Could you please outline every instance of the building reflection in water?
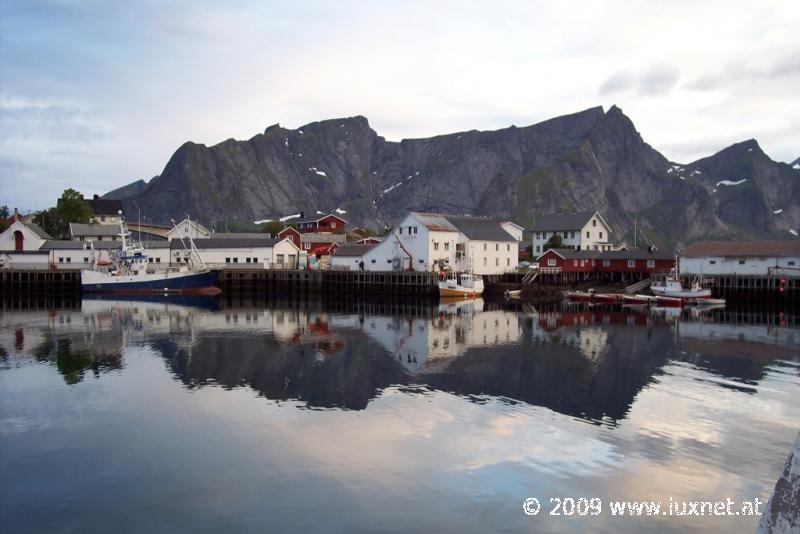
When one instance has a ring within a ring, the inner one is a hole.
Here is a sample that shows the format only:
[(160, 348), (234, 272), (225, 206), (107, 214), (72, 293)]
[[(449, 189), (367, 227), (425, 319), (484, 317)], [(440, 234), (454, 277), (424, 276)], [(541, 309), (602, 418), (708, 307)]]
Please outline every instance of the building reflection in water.
[(302, 301), (153, 299), (147, 301), (88, 300), (54, 309), (5, 307), (0, 322), (0, 355), (6, 367), (31, 359), (52, 364), (70, 385), (81, 381), (89, 371), (96, 376), (123, 368), (126, 347), (147, 345), (162, 355), (175, 378), (190, 388), (213, 385), (226, 388), (249, 387), (273, 401), (299, 400), (308, 408), (364, 409), (385, 388), (396, 385), (447, 391), (480, 403), (489, 397), (541, 406), (587, 420), (612, 424), (626, 416), (637, 394), (659, 375), (668, 361), (681, 360), (740, 384), (744, 391), (764, 377), (768, 365), (800, 355), (800, 338), (795, 315), (761, 312), (625, 310), (566, 305), (539, 311), (527, 305), (514, 310), (479, 300), (432, 305), (418, 302)]

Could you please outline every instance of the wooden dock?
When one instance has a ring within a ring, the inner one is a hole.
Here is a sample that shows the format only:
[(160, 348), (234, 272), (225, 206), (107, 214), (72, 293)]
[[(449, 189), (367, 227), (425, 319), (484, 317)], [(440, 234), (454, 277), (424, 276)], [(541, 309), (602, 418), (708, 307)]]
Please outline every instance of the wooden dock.
[[(753, 300), (776, 301), (791, 303), (800, 303), (800, 277), (788, 277), (784, 275), (752, 276), (730, 275), (728, 276), (705, 276), (704, 280), (712, 290), (712, 297), (717, 298), (724, 298), (730, 300)], [(682, 282), (685, 287), (689, 287), (695, 277), (683, 277)]]
[(363, 294), (438, 296), (438, 279), (436, 273), (424, 272), (385, 272), (286, 270), (254, 270), (250, 271), (238, 269), (223, 272), (220, 278), (220, 286), (224, 291), (249, 289), (271, 293), (314, 293)]
[(0, 292), (7, 294), (38, 292), (57, 293), (74, 293), (80, 291), (80, 270), (37, 271), (3, 270), (0, 273)]

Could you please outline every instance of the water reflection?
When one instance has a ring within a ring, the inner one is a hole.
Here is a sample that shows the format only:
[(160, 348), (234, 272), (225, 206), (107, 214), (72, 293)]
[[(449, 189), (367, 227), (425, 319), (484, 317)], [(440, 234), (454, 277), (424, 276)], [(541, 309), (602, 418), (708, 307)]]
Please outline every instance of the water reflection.
[(481, 300), (433, 305), (417, 302), (370, 302), (270, 301), (244, 297), (218, 301), (213, 299), (83, 300), (78, 308), (67, 306), (61, 309), (4, 309), (0, 334), (0, 357), (5, 367), (36, 361), (52, 364), (69, 384), (123, 368), (126, 348), (148, 346), (160, 354), (175, 377), (191, 389), (211, 385), (227, 388), (248, 387), (274, 401), (300, 400), (308, 408), (363, 409), (388, 386), (399, 385), (446, 391), (481, 403), (488, 397), (540, 406), (575, 417), (610, 424), (626, 417), (638, 393), (661, 374), (666, 362), (679, 360), (725, 379), (717, 385), (751, 392), (770, 366), (799, 357), (800, 347), (796, 316), (776, 313), (711, 310), (701, 313), (690, 311), (666, 314), (658, 311), (591, 308), (567, 305), (544, 310), (525, 307), (510, 309)]

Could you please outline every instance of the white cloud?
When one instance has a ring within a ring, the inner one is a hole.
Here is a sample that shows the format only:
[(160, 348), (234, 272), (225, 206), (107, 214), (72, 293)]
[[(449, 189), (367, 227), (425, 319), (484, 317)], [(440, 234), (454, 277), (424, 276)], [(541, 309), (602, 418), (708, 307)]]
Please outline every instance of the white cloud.
[[(173, 151), (187, 139), (211, 145), (228, 138), (248, 138), (276, 122), (292, 127), (327, 118), (365, 114), (379, 134), (391, 139), (428, 136), (469, 129), (490, 129), (527, 124), (597, 105), (617, 104), (631, 117), (645, 139), (671, 159), (685, 162), (743, 139), (757, 138), (767, 153), (779, 160), (793, 160), (800, 145), (797, 59), (800, 55), (800, 16), (794, 2), (742, 5), (721, 2), (648, 4), (618, 2), (491, 5), (475, 2), (380, 4), (363, 3), (286, 5), (244, 1), (235, 5), (187, 1), (176, 5), (80, 3), (31, 7), (23, 2), (5, 21), (0, 37), (0, 66), (4, 73), (3, 123), (9, 127), (0, 150), (0, 160), (17, 162), (4, 173), (19, 179), (19, 169), (26, 168), (24, 183), (0, 191), (0, 203), (24, 206), (52, 202), (60, 189), (74, 185), (87, 193), (99, 192), (160, 173)], [(70, 159), (35, 142), (63, 137), (70, 136)], [(56, 108), (22, 114), (7, 105), (27, 101), (56, 104)], [(56, 189), (44, 195), (45, 183)]]

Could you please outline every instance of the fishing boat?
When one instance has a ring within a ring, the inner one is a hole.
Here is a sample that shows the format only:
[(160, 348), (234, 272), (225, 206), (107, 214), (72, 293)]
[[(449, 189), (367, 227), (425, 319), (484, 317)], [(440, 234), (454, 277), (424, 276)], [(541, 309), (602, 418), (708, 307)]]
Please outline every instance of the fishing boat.
[(694, 299), (707, 298), (711, 297), (711, 290), (706, 288), (702, 288), (698, 281), (694, 281), (689, 289), (684, 288), (679, 278), (676, 275), (672, 274), (661, 283), (653, 284), (650, 288), (654, 295), (685, 299)]
[(573, 301), (586, 302), (590, 302), (594, 300), (594, 293), (592, 289), (588, 292), (578, 291), (569, 291), (565, 294), (567, 298)]
[(94, 262), (93, 269), (81, 271), (81, 286), (83, 291), (89, 293), (169, 293), (213, 295), (222, 291), (216, 286), (221, 270), (207, 268), (190, 238), (191, 249), (185, 246), (189, 252), (189, 262), (177, 268), (156, 272), (148, 271), (148, 259), (146, 251), (140, 244), (133, 241), (121, 216), (120, 225), (121, 248), (119, 253), (115, 255), (113, 265), (104, 267), (100, 262)]
[(481, 276), (470, 273), (460, 273), (448, 272), (443, 279), (438, 282), (439, 291), (440, 297), (459, 297), (463, 298), (480, 296), (484, 290), (484, 283)]
[(521, 294), (521, 290), (507, 290), (504, 292), (504, 296), (509, 299), (520, 298)]

